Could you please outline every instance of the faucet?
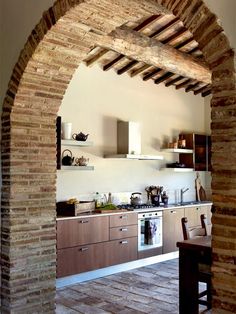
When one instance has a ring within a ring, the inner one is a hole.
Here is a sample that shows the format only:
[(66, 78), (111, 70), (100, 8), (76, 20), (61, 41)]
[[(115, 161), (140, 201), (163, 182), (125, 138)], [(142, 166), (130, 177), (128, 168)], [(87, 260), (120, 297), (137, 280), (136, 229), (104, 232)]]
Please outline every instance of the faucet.
[(183, 189), (185, 188), (181, 188), (181, 193), (180, 194), (181, 200), (180, 201), (182, 205), (183, 202), (183, 194), (189, 190), (189, 188)]

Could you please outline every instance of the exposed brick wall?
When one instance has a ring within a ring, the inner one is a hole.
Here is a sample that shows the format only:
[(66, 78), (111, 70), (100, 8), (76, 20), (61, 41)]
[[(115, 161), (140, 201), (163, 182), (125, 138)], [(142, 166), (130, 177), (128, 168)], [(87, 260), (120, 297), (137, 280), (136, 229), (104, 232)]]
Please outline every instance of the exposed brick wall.
[[(56, 159), (55, 118), (64, 94), (75, 70), (94, 45), (90, 28), (105, 34), (128, 21), (135, 20), (157, 12), (153, 1), (138, 0), (124, 1), (100, 1), (58, 0), (52, 8), (45, 12), (41, 20), (32, 32), (13, 71), (4, 103), (2, 119), (2, 171), (3, 177), (2, 200), (2, 258), (3, 262), (2, 273), (2, 313), (50, 313), (54, 312), (56, 258), (55, 241), (55, 199)], [(215, 292), (214, 307), (219, 312), (224, 309), (235, 313), (235, 297), (236, 249), (235, 236), (236, 232), (235, 213), (236, 185), (234, 155), (236, 150), (235, 131), (235, 77), (233, 53), (225, 36), (215, 17), (200, 0), (160, 0), (156, 2), (173, 11), (193, 33), (213, 71), (212, 128), (213, 150), (213, 196), (214, 200), (213, 231), (214, 272), (213, 283)]]
[(212, 70), (212, 87), (213, 95), (211, 103), (212, 107), (212, 112), (211, 116), (212, 120), (211, 126), (212, 132), (212, 186), (214, 207), (212, 232), (213, 236), (213, 287), (214, 291), (213, 300), (213, 313), (236, 313), (236, 305), (235, 301), (236, 295), (236, 166), (235, 162), (236, 152), (236, 88), (234, 55), (227, 38), (222, 30), (221, 26), (217, 23), (217, 17), (208, 10), (200, 0), (170, 1), (162, 1), (162, 3), (166, 2), (169, 9), (173, 10), (174, 14), (180, 17), (184, 23), (193, 34), (194, 38), (199, 42), (199, 46), (203, 53), (207, 62)]

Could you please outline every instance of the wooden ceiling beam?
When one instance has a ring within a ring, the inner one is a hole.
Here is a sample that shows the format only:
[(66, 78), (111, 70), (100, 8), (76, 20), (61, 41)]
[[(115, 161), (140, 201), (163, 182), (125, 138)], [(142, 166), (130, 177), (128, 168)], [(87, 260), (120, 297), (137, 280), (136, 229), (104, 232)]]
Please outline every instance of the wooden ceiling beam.
[(85, 61), (86, 65), (89, 66), (96, 62), (98, 60), (108, 52), (110, 50), (104, 49), (100, 49), (100, 51), (96, 54), (90, 57), (86, 60)]
[(195, 38), (191, 37), (187, 39), (181, 43), (180, 43), (175, 46), (175, 49), (179, 49), (185, 46), (194, 41), (194, 39)]
[(183, 27), (175, 33), (163, 40), (160, 41), (164, 44), (165, 44), (169, 43), (174, 40), (175, 40), (179, 37), (180, 37), (185, 33), (189, 31), (187, 30)]
[[(144, 20), (144, 21), (134, 28), (134, 30), (138, 31), (143, 29), (150, 25), (151, 24), (159, 18), (163, 16), (160, 14), (158, 15), (153, 15)], [(108, 49), (102, 49), (99, 53), (94, 55), (86, 60), (85, 62), (87, 66), (89, 66), (91, 65), (99, 59), (109, 51)]]
[(114, 59), (103, 66), (103, 71), (107, 71), (108, 70), (114, 65), (124, 58), (126, 56), (122, 54), (119, 55)]
[(175, 17), (177, 18), (174, 18), (174, 19), (170, 21), (159, 29), (158, 29), (152, 33), (152, 34), (147, 37), (152, 38), (153, 38), (157, 36), (158, 35), (160, 35), (167, 30), (175, 25), (180, 22), (179, 18)]
[[(150, 38), (155, 37), (158, 35), (159, 35), (177, 23), (180, 20), (177, 18), (175, 18), (156, 31), (152, 33), (152, 34), (148, 36)], [(181, 28), (178, 32), (173, 34), (161, 42), (164, 44), (165, 44), (177, 38), (183, 34), (186, 30), (185, 28)], [(129, 63), (117, 71), (117, 74), (122, 74), (127, 71), (129, 70), (139, 62), (135, 62), (131, 61)], [(131, 77), (135, 76), (136, 74), (135, 75), (131, 75)], [(138, 73), (138, 74), (140, 73), (143, 71), (139, 72)]]
[(176, 78), (171, 80), (164, 85), (167, 87), (168, 87), (181, 80), (185, 78), (183, 76), (179, 76)]
[(193, 83), (193, 80), (191, 79), (187, 79), (187, 80), (180, 84), (176, 85), (176, 88), (177, 90), (186, 86)]
[[(160, 17), (161, 19), (162, 15), (152, 15), (144, 21), (139, 25), (132, 29), (135, 31), (139, 31), (144, 29), (148, 26), (155, 21), (156, 22)], [(117, 57), (103, 66), (103, 70), (106, 71), (109, 69), (118, 62), (124, 58), (126, 57), (122, 54)], [(109, 51), (108, 49), (107, 51)]]
[(154, 81), (155, 84), (159, 84), (163, 82), (169, 78), (170, 77), (176, 74), (170, 72), (166, 72), (166, 73), (161, 76), (162, 77), (159, 77), (156, 79)]
[(198, 82), (194, 84), (190, 84), (185, 90), (185, 92), (189, 92), (193, 90), (199, 86), (199, 82)]
[(133, 60), (131, 61), (123, 67), (117, 71), (117, 74), (120, 75), (127, 71), (139, 62), (135, 60)]
[(205, 97), (211, 94), (212, 92), (210, 88), (209, 90), (202, 93), (202, 97)]
[(197, 94), (204, 93), (206, 91), (207, 91), (212, 87), (210, 86), (212, 85), (208, 84), (204, 86), (199, 89), (198, 89), (194, 91), (194, 95), (199, 95)]
[(105, 48), (115, 51), (132, 59), (141, 62), (160, 68), (166, 71), (178, 74), (182, 76), (191, 78), (206, 83), (211, 83), (211, 71), (204, 63), (189, 55), (183, 53), (168, 45), (164, 45), (155, 39), (147, 37), (143, 34), (136, 32), (125, 26), (113, 30), (109, 35), (92, 34), (96, 37), (96, 44)]
[[(187, 29), (183, 28), (181, 29), (176, 33), (175, 33), (169, 37), (162, 41), (159, 41), (163, 44), (168, 44), (166, 43), (170, 42), (175, 39), (182, 35), (182, 34), (186, 32), (186, 30)], [(155, 75), (163, 69), (157, 68), (159, 69), (156, 69), (149, 73), (143, 76), (143, 80), (146, 81), (149, 79), (150, 79)]]
[(153, 81), (155, 82), (153, 83), (158, 84), (166, 80), (176, 74), (170, 72), (166, 72), (165, 74), (158, 78)]
[(162, 71), (162, 69), (158, 68), (156, 68), (156, 69), (150, 72), (143, 76), (143, 80), (146, 81), (148, 80), (155, 75)]
[(130, 76), (133, 77), (141, 73), (147, 69), (150, 68), (150, 65), (145, 64), (139, 68), (132, 71), (131, 70)]

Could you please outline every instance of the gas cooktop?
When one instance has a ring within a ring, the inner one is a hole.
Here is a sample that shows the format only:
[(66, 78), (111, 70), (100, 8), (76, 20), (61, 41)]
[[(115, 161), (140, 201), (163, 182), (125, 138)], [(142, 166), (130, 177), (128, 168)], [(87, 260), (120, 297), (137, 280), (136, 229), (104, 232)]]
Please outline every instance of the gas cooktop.
[(124, 204), (120, 204), (122, 205), (117, 205), (117, 208), (131, 210), (143, 210), (152, 208), (156, 208), (159, 206), (152, 204), (142, 204), (138, 205)]

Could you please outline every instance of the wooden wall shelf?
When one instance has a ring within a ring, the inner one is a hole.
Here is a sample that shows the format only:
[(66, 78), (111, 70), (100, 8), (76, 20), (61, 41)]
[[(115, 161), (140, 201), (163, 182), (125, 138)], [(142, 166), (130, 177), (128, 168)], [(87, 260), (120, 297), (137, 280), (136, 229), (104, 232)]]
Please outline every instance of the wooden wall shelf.
[(176, 148), (178, 149), (172, 148), (164, 148), (166, 149), (161, 149), (162, 152), (173, 153), (187, 153), (185, 154), (193, 153), (193, 149), (186, 149)]
[(94, 166), (77, 166), (71, 165), (73, 166), (61, 166), (61, 169), (58, 170), (73, 171), (79, 171), (88, 170), (92, 171), (94, 170)]
[(77, 141), (72, 139), (70, 140), (66, 140), (62, 139), (61, 141), (61, 145), (66, 146), (80, 146), (78, 147), (83, 146), (93, 146), (93, 142), (89, 141)]

